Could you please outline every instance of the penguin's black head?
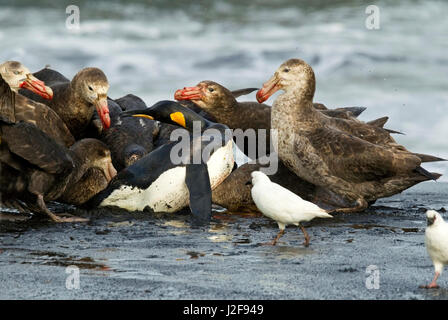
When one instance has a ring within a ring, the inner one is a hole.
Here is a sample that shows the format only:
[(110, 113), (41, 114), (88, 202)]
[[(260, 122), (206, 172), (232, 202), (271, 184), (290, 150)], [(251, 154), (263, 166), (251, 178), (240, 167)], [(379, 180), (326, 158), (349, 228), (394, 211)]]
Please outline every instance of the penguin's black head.
[(193, 130), (193, 122), (198, 121), (200, 122), (202, 132), (210, 126), (210, 123), (201, 116), (193, 111), (189, 109), (184, 107), (178, 103), (173, 101), (165, 100), (157, 103), (150, 107), (150, 108), (138, 110), (131, 110), (120, 113), (122, 117), (145, 117), (154, 120), (167, 123), (181, 126), (189, 130)]

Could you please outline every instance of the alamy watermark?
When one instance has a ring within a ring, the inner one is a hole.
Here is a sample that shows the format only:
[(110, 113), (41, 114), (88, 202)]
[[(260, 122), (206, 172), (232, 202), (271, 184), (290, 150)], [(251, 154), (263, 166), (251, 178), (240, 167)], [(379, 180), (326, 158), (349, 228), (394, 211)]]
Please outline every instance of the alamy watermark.
[(71, 265), (67, 267), (66, 266), (65, 273), (69, 275), (66, 279), (65, 285), (68, 290), (80, 289), (80, 272), (79, 267), (78, 267), (74, 265)]
[[(207, 163), (211, 155), (230, 141), (234, 140), (238, 148), (242, 150), (246, 150), (249, 158), (255, 160), (264, 167), (260, 169), (268, 175), (275, 174), (278, 168), (278, 154), (273, 150), (277, 150), (276, 141), (273, 137), (277, 136), (275, 128), (270, 130), (271, 139), (268, 139), (268, 134), (266, 129), (249, 129), (245, 130), (237, 129), (225, 129), (223, 132), (212, 127), (201, 132), (201, 122), (194, 120), (192, 133), (182, 128), (173, 130), (169, 140), (179, 142), (171, 149), (170, 158), (171, 162), (176, 165), (181, 164), (194, 164)], [(269, 153), (266, 146), (270, 146), (270, 151)]]
[(66, 28), (70, 30), (79, 30), (80, 28), (80, 10), (78, 6), (74, 5), (70, 5), (66, 7), (66, 13), (68, 16), (66, 19)]
[(378, 290), (380, 287), (380, 272), (378, 266), (374, 265), (369, 265), (366, 269), (366, 274), (367, 276), (365, 281), (365, 285), (367, 289), (371, 290), (373, 289)]
[(376, 30), (380, 29), (380, 9), (378, 6), (374, 5), (370, 5), (366, 7), (365, 12), (368, 16), (365, 21), (365, 27), (369, 30)]

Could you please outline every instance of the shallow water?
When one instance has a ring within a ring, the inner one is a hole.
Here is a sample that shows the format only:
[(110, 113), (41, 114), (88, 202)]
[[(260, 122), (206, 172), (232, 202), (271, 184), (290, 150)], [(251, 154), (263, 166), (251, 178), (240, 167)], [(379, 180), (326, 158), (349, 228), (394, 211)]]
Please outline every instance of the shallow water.
[[(264, 0), (245, 2), (233, 0), (221, 1), (79, 1), (81, 27), (79, 31), (68, 30), (65, 26), (67, 3), (50, 1), (0, 1), (0, 60), (15, 59), (23, 62), (33, 70), (38, 70), (48, 64), (70, 77), (84, 66), (98, 66), (105, 71), (111, 83), (110, 96), (117, 97), (129, 93), (140, 95), (149, 105), (161, 99), (172, 99), (175, 90), (184, 86), (191, 86), (204, 79), (212, 79), (232, 89), (244, 87), (260, 86), (284, 60), (293, 57), (303, 58), (313, 66), (317, 77), (316, 100), (331, 106), (344, 106), (359, 105), (368, 107), (360, 119), (369, 120), (386, 115), (391, 116), (387, 127), (404, 132), (405, 136), (397, 136), (397, 140), (412, 150), (448, 158), (448, 95), (447, 76), (448, 72), (447, 1), (375, 1), (380, 10), (380, 30), (368, 30), (365, 25), (367, 3), (362, 1), (308, 1), (284, 0), (275, 2)], [(448, 173), (446, 163), (425, 165), (430, 170)], [(253, 95), (244, 99), (255, 99)]]

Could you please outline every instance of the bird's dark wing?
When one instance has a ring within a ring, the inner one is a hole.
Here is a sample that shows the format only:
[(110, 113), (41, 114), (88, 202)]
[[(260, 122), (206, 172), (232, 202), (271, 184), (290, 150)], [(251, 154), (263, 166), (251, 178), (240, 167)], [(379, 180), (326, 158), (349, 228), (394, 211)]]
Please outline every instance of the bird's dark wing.
[(311, 133), (307, 134), (307, 138), (318, 157), (324, 161), (332, 174), (341, 178), (347, 181), (357, 182), (368, 181), (390, 176), (409, 173), (416, 169), (420, 165), (421, 161), (417, 156), (405, 151), (399, 151), (389, 148), (373, 144), (349, 134), (338, 130), (334, 130), (324, 127), (312, 131)]
[(343, 107), (332, 109), (328, 109), (324, 104), (320, 103), (313, 103), (313, 107), (318, 110), (322, 111), (326, 111), (325, 113), (329, 112), (328, 116), (333, 116), (332, 113), (335, 112), (334, 114), (336, 115), (340, 113), (349, 112), (350, 116), (357, 117), (368, 108), (364, 107)]
[(367, 124), (363, 122), (353, 118), (349, 119), (345, 119), (334, 117), (327, 117), (324, 122), (333, 128), (353, 135), (354, 136), (377, 145), (394, 146), (398, 150), (407, 151), (404, 147), (397, 144), (388, 131), (380, 127), (375, 126)]
[(67, 149), (57, 143), (46, 134), (30, 123), (20, 122), (13, 125), (2, 125), (2, 141), (6, 142), (10, 151), (11, 152), (48, 173), (53, 174), (60, 174), (73, 169), (73, 160), (67, 152)]
[(69, 147), (76, 141), (66, 125), (61, 119), (56, 112), (49, 107), (41, 103), (36, 102), (21, 95), (17, 95), (15, 105), (15, 113), (16, 121), (24, 121), (33, 124), (57, 142), (64, 146)]

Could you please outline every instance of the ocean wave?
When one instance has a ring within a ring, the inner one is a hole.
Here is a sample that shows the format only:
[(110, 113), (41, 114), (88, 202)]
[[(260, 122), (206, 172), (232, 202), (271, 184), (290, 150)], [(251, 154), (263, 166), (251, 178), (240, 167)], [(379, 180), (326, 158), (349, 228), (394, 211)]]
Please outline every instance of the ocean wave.
[[(363, 1), (305, 1), (287, 0), (275, 1), (259, 0), (247, 2), (234, 0), (220, 1), (77, 1), (81, 11), (81, 27), (79, 31), (70, 31), (65, 26), (65, 6), (48, 0), (36, 2), (31, 0), (10, 2), (0, 0), (0, 60), (21, 60), (33, 70), (38, 70), (49, 64), (70, 78), (80, 69), (87, 66), (97, 66), (105, 71), (111, 84), (110, 96), (117, 97), (130, 93), (140, 95), (149, 105), (161, 99), (172, 99), (174, 91), (180, 87), (194, 85), (204, 79), (215, 80), (232, 89), (261, 86), (284, 60), (294, 57), (301, 57), (312, 65), (316, 73), (317, 83), (316, 100), (331, 106), (361, 105), (368, 108), (361, 118), (368, 121), (388, 114), (390, 128), (405, 132), (406, 136), (397, 136), (397, 140), (411, 150), (429, 153), (448, 158), (448, 119), (446, 115), (447, 104), (448, 44), (446, 37), (448, 2), (436, 1), (377, 1), (381, 16), (381, 30), (369, 30), (365, 28), (365, 5)], [(444, 164), (428, 164), (446, 175), (442, 179), (448, 182), (448, 170)], [(254, 100), (254, 94), (241, 99)]]

